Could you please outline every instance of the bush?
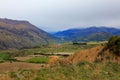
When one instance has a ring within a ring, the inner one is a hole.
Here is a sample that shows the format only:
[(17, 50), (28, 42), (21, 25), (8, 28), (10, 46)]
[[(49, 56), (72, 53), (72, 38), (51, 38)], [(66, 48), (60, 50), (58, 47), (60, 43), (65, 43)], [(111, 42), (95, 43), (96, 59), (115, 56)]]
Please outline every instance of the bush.
[(120, 36), (114, 36), (110, 38), (107, 45), (107, 48), (112, 52), (119, 56), (120, 56)]

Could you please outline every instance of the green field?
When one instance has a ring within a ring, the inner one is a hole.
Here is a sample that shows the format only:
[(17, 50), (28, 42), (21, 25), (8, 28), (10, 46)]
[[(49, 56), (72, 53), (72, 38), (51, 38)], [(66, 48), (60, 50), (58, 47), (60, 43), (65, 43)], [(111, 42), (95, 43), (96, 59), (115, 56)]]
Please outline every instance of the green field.
[(16, 61), (13, 56), (12, 57), (9, 53), (5, 52), (1, 52), (0, 55), (0, 63), (8, 61), (6, 62), (9, 62)]
[(46, 57), (34, 57), (32, 58), (27, 60), (26, 62), (33, 63), (44, 63), (45, 64), (49, 63), (50, 58)]

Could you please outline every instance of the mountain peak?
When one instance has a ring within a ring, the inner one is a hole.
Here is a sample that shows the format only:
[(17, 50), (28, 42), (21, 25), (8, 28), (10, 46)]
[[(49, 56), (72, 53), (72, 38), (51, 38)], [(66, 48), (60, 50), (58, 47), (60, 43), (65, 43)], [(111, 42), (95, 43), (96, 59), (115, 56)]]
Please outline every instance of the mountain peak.
[(0, 19), (0, 27), (7, 28), (12, 29), (10, 28), (15, 29), (13, 28), (18, 29), (22, 29), (29, 28), (33, 28), (33, 26), (36, 27), (30, 23), (30, 22), (22, 20), (15, 20), (4, 18), (6, 19)]
[(22, 20), (16, 20), (5, 18), (0, 18), (0, 22), (3, 22), (12, 24), (16, 24), (25, 23), (30, 23), (28, 21)]

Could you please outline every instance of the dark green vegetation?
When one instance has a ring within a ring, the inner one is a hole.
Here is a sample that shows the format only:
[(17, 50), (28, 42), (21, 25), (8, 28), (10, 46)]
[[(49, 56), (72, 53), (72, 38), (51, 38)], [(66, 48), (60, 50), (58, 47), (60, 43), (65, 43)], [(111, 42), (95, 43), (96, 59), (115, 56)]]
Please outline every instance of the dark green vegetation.
[(43, 64), (49, 63), (50, 58), (46, 57), (34, 57), (32, 58), (27, 60), (26, 62), (33, 63), (45, 63)]
[(111, 28), (105, 27), (88, 27), (90, 28), (76, 29), (70, 29), (63, 31), (58, 32), (53, 35), (59, 38), (64, 41), (101, 41), (108, 40), (111, 36), (116, 35), (120, 35), (120, 29)]
[(21, 21), (6, 19), (0, 19), (0, 49), (9, 49), (13, 48), (18, 49), (24, 48), (39, 47), (42, 45), (48, 45), (49, 42), (51, 42), (51, 43), (55, 41), (57, 39), (46, 32), (38, 28), (27, 21)]
[(17, 72), (12, 72), (8, 74), (14, 79), (23, 80), (62, 80), (60, 79), (65, 80), (120, 80), (120, 65), (116, 63), (112, 62), (104, 63), (92, 63), (86, 62), (82, 61), (84, 62), (80, 62), (76, 64), (63, 66), (61, 65), (56, 66), (48, 68), (43, 68), (39, 70), (20, 70)]
[(1, 52), (0, 55), (0, 63), (8, 61), (9, 62), (16, 61), (16, 59), (14, 59), (14, 57), (8, 53), (6, 52)]
[(114, 36), (110, 38), (107, 45), (107, 48), (110, 49), (111, 52), (119, 56), (120, 56), (120, 36)]

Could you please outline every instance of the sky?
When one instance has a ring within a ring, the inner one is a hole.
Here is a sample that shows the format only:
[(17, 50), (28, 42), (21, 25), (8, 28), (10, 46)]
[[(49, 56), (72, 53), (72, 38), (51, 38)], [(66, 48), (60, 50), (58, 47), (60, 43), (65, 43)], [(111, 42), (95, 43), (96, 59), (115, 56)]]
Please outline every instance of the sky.
[(67, 29), (74, 28), (84, 28), (92, 26), (107, 26), (111, 27), (120, 28), (120, 0), (0, 0), (0, 18), (4, 18), (20, 20), (26, 20), (30, 22), (41, 29), (42, 29), (49, 32), (60, 31)]

